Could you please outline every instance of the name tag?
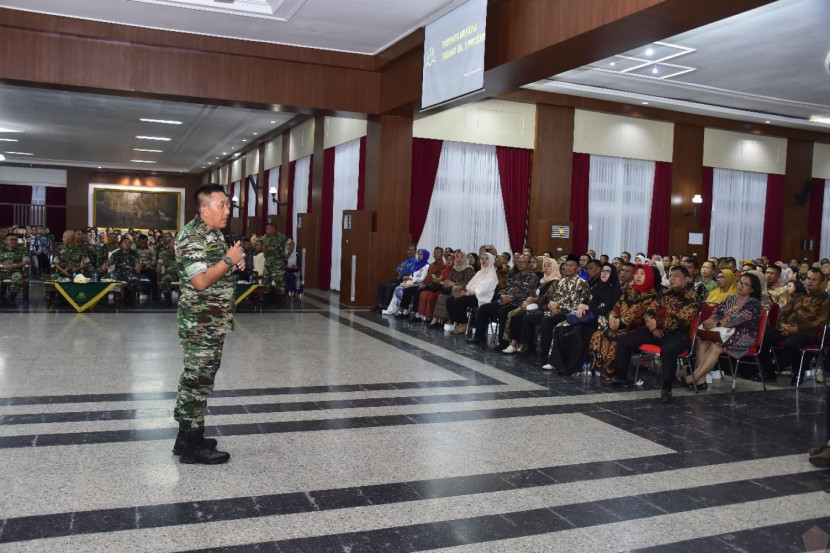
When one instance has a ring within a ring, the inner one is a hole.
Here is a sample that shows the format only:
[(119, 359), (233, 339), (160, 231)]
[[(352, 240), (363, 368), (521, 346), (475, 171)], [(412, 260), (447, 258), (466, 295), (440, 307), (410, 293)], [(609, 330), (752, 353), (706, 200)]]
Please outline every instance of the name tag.
[(222, 247), (221, 246), (218, 242), (207, 243), (205, 250), (209, 252), (218, 250)]

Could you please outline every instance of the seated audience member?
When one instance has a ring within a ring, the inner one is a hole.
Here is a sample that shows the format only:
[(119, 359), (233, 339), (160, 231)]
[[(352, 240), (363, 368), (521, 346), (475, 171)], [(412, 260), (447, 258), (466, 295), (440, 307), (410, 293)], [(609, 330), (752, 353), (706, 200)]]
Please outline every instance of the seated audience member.
[(728, 269), (723, 269), (718, 274), (716, 278), (717, 288), (709, 292), (706, 298), (706, 303), (715, 304), (721, 304), (726, 298), (737, 294), (737, 280), (733, 272)]
[(600, 262), (603, 264), (609, 263), (610, 259), (608, 255), (606, 254), (601, 254), (599, 257)]
[(495, 265), (499, 283), (497, 287), (497, 291), (502, 290), (505, 286), (510, 269), (509, 264), (510, 256), (506, 253), (495, 256)]
[(757, 340), (762, 308), (760, 301), (761, 297), (761, 282), (753, 270), (741, 276), (737, 286), (737, 294), (729, 297), (718, 306), (708, 320), (702, 322), (701, 326), (706, 330), (731, 329), (731, 335), (724, 339), (725, 332), (721, 332), (722, 343), (706, 340), (699, 336), (696, 357), (696, 369), (693, 375), (681, 377), (682, 383), (694, 389), (692, 378), (694, 378), (698, 388), (707, 389), (706, 374), (717, 365), (719, 358), (724, 352), (736, 360), (744, 356)]
[(465, 252), (461, 249), (455, 250), (455, 258), (452, 272), (449, 279), (442, 283), (442, 294), (437, 298), (430, 327), (434, 329), (454, 330), (446, 306), (447, 299), (452, 295), (460, 295), (475, 273), (472, 267), (469, 266)]
[(599, 276), (589, 280), (589, 298), (587, 302), (580, 304), (575, 312), (569, 315), (565, 322), (559, 324), (554, 330), (549, 357), (549, 364), (556, 368), (560, 375), (570, 375), (579, 371), (589, 354), (588, 348), (591, 337), (597, 329), (600, 320), (606, 318), (621, 297), (621, 289), (616, 270), (609, 262), (601, 266)]
[(742, 262), (741, 269), (741, 274), (742, 274), (749, 271), (755, 270), (756, 268), (754, 261), (750, 260), (745, 260)]
[(613, 308), (608, 317), (608, 324), (606, 328), (597, 330), (591, 337), (590, 350), (592, 359), (591, 363), (594, 370), (599, 370), (601, 374), (601, 382), (608, 383), (613, 380), (615, 372), (613, 362), (616, 356), (616, 341), (618, 337), (645, 327), (645, 314), (650, 311), (654, 312), (656, 308), (656, 291), (654, 287), (654, 273), (649, 265), (639, 265), (635, 268), (632, 286), (622, 288), (622, 296)]
[[(26, 246), (18, 244), (17, 235), (8, 232), (5, 236), (3, 245), (0, 249), (0, 305), (14, 305), (16, 300), (16, 296), (22, 287), (23, 281), (23, 267), (29, 264), (29, 258)], [(2, 281), (10, 280), (9, 286), (3, 286)]]
[(404, 289), (398, 313), (395, 316), (399, 318), (409, 317), (411, 319), (415, 319), (418, 313), (419, 297), (422, 292), (426, 290), (435, 291), (440, 291), (441, 287), (441, 275), (445, 267), (443, 252), (443, 248), (436, 247), (433, 254), (435, 261), (427, 266), (425, 279), (418, 285), (413, 285)]
[(299, 296), (303, 293), (303, 289), (301, 271), (301, 260), (296, 249), (296, 242), (289, 237), (286, 243), (286, 290), (289, 297)]
[[(508, 314), (502, 339), (510, 341), (510, 345), (501, 352), (505, 354), (528, 351), (534, 339), (535, 330), (545, 313), (549, 308), (548, 304), (550, 299), (556, 291), (561, 276), (558, 264), (552, 258), (546, 258), (543, 263), (543, 274), (533, 295), (526, 298), (519, 308), (515, 309)], [(530, 317), (534, 320), (527, 323), (534, 330), (525, 337), (527, 342), (522, 341), (522, 331), (525, 317)], [(528, 306), (533, 306), (529, 312)]]
[(825, 289), (825, 293), (830, 294), (830, 261), (823, 260), (820, 265), (821, 272), (824, 274), (827, 284)]
[[(505, 322), (508, 313), (519, 306), (524, 299), (531, 295), (535, 289), (539, 279), (530, 269), (530, 256), (523, 254), (519, 257), (518, 266), (519, 272), (508, 279), (504, 289), (499, 296), (498, 300), (487, 303), (479, 307), (476, 319), (476, 333), (469, 341), (485, 345), (487, 332), (491, 318), (498, 320), (498, 336), (502, 335)], [(508, 343), (502, 340), (499, 345), (499, 349), (507, 348)]]
[(135, 296), (139, 282), (140, 265), (137, 253), (131, 249), (131, 242), (129, 238), (125, 237), (121, 240), (121, 248), (113, 253), (109, 260), (103, 264), (102, 268), (106, 270), (111, 266), (113, 267), (112, 276), (115, 279), (126, 283), (124, 297), (126, 304), (130, 304)]
[(157, 272), (160, 276), (160, 289), (166, 306), (172, 306), (172, 292), (170, 284), (175, 282), (179, 282), (179, 278), (173, 238), (171, 233), (164, 233), (162, 237), (162, 245), (160, 246), (157, 263)]
[(418, 261), (416, 255), (416, 245), (410, 244), (407, 249), (407, 257), (396, 269), (396, 279), (383, 282), (379, 285), (378, 290), (377, 305), (371, 310), (378, 313), (382, 313), (393, 297), (395, 289), (402, 281), (404, 276), (409, 276), (412, 272), (412, 268)]
[[(480, 262), (480, 256), (472, 252), (467, 255), (469, 267), (470, 266), (473, 268), (475, 272), (479, 271), (481, 267)], [(482, 246), (483, 249), (487, 246)]]
[(430, 324), (438, 297), (442, 294), (445, 283), (448, 283), (454, 268), (455, 255), (451, 248), (444, 249), (443, 260), (443, 268), (436, 282), (425, 284), (423, 289), (419, 295), (418, 304), (418, 313), (425, 322)]
[[(759, 269), (756, 268), (742, 273), (742, 275), (754, 275), (759, 282), (760, 304), (761, 302), (762, 309), (770, 309), (772, 304), (772, 303), (767, 292), (767, 283), (765, 273)], [(736, 286), (739, 287), (740, 283), (740, 279)]]
[(677, 266), (670, 272), (669, 288), (658, 295), (655, 309), (645, 314), (646, 328), (617, 338), (617, 351), (614, 363), (615, 369), (614, 385), (629, 385), (627, 376), (632, 354), (643, 344), (652, 344), (660, 346), (661, 350), (662, 377), (663, 383), (660, 399), (666, 404), (672, 401), (671, 389), (677, 370), (677, 356), (691, 347), (690, 338), (690, 326), (701, 308), (697, 296), (689, 285), (688, 270), (683, 266)]
[[(578, 275), (578, 266), (579, 258), (574, 255), (569, 255), (562, 267), (562, 277), (559, 282), (554, 296), (550, 298), (549, 309), (546, 315), (539, 324), (540, 332), (539, 349), (544, 369), (549, 370), (553, 368), (548, 362), (548, 357), (554, 329), (557, 325), (565, 320), (568, 314), (576, 310), (578, 306), (588, 298), (588, 283)], [(524, 327), (528, 322), (526, 317), (523, 326), (523, 342), (525, 335)]]
[(584, 254), (579, 257), (579, 266), (578, 273), (579, 277), (586, 281), (589, 279), (587, 267), (588, 263), (591, 259), (590, 255)]
[[(425, 249), (419, 249), (416, 254), (417, 262), (412, 268), (411, 274), (403, 277), (400, 284), (395, 289), (392, 298), (385, 312), (388, 315), (393, 315), (399, 312), (398, 308), (402, 301), (403, 297), (403, 293), (405, 289), (413, 286), (418, 287), (426, 277), (428, 268), (429, 251)], [(403, 316), (408, 316), (409, 310), (407, 306), (406, 312)]]
[(624, 251), (619, 255), (624, 263), (628, 263), (631, 262), (631, 256), (630, 252)]
[(617, 270), (619, 275), (621, 272), (622, 268), (624, 264), (624, 262), (621, 257), (614, 257), (612, 261), (613, 264)]
[(652, 266), (658, 271), (659, 277), (659, 284), (664, 287), (669, 287), (668, 276), (666, 270), (666, 265), (662, 260), (658, 259), (652, 261)]
[(84, 245), (80, 244), (75, 241), (75, 232), (71, 230), (66, 230), (63, 235), (63, 245), (58, 247), (53, 258), (53, 264), (55, 271), (51, 276), (52, 281), (66, 282), (71, 281), (77, 273), (82, 272), (89, 264), (89, 259)]
[(703, 281), (703, 277), (700, 271), (700, 263), (694, 258), (688, 258), (683, 264), (689, 272), (691, 285), (696, 294), (698, 295), (700, 302), (704, 302), (709, 292)]
[[(805, 285), (807, 294), (796, 294), (781, 310), (778, 321), (778, 328), (769, 330), (765, 333), (762, 349), (759, 355), (764, 380), (775, 380), (775, 372), (769, 347), (777, 346), (783, 339), (782, 352), (777, 356), (780, 372), (789, 366), (793, 372), (791, 383), (796, 384), (801, 356), (799, 348), (819, 343), (821, 330), (827, 322), (830, 311), (830, 300), (823, 291), (826, 284), (824, 274), (819, 269), (809, 269)], [(761, 378), (756, 375), (753, 380)]]
[(797, 272), (797, 279), (801, 281), (806, 283), (810, 267), (810, 266), (807, 262), (803, 262), (798, 265)]
[(624, 263), (618, 270), (618, 274), (619, 276), (621, 289), (624, 290), (629, 287), (633, 284), (634, 273), (635, 269), (635, 265), (631, 263)]
[(458, 294), (447, 298), (447, 309), (456, 327), (453, 334), (464, 334), (467, 330), (467, 309), (471, 307), (480, 307), (492, 300), (498, 281), (495, 266), (495, 258), (491, 253), (485, 252), (481, 258), (481, 268)]
[(155, 251), (148, 245), (148, 236), (144, 234), (139, 235), (137, 246), (135, 250), (138, 257), (140, 266), (140, 275), (149, 278), (151, 289), (151, 295), (155, 298), (158, 292), (156, 265), (156, 256)]
[(767, 287), (767, 294), (772, 298), (774, 302), (777, 302), (772, 293), (781, 288), (782, 288), (781, 267), (775, 264), (770, 264), (765, 270), (764, 275)]

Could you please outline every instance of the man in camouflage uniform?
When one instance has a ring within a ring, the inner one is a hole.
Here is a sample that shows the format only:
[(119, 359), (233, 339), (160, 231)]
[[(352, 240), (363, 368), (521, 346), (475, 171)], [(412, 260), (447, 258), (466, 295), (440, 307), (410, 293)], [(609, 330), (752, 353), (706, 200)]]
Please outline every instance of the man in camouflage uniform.
[(101, 269), (106, 272), (111, 265), (113, 267), (112, 278), (126, 283), (125, 285), (124, 298), (125, 304), (131, 304), (136, 295), (137, 289), (139, 282), (139, 261), (136, 253), (131, 248), (131, 242), (129, 238), (124, 237), (121, 242), (120, 249), (114, 252), (110, 258), (102, 265)]
[(85, 246), (76, 242), (75, 237), (75, 231), (71, 230), (66, 230), (63, 235), (63, 245), (58, 248), (53, 260), (55, 271), (51, 276), (52, 281), (67, 282), (73, 280), (73, 275), (79, 272), (83, 272), (89, 264), (89, 258)]
[(275, 298), (278, 305), (283, 304), (286, 291), (285, 278), (285, 252), (288, 239), (286, 235), (276, 230), (276, 226), (272, 223), (268, 223), (266, 227), (266, 233), (262, 240), (264, 249), (265, 263), (261, 283), (265, 285), (267, 295)]
[(87, 266), (81, 271), (87, 279), (93, 279), (100, 263), (97, 248), (89, 241), (89, 235), (85, 230), (79, 229), (75, 229), (75, 242), (82, 247), (89, 262)]
[(172, 306), (172, 292), (169, 285), (173, 282), (179, 282), (179, 279), (174, 245), (171, 233), (164, 233), (162, 240), (162, 245), (158, 253), (157, 266), (157, 273), (161, 275), (160, 280), (160, 284), (161, 292), (164, 297), (166, 307)]
[(138, 256), (140, 267), (140, 275), (149, 278), (151, 289), (151, 294), (154, 299), (157, 299), (158, 289), (158, 275), (156, 270), (157, 258), (156, 253), (153, 247), (149, 245), (149, 240), (147, 234), (140, 234), (135, 248), (135, 252)]
[(179, 424), (179, 430), (173, 450), (174, 454), (180, 454), (181, 463), (217, 464), (226, 462), (230, 457), (229, 453), (216, 450), (216, 439), (204, 439), (204, 413), (214, 385), (215, 375), (220, 365), (225, 336), (233, 327), (235, 280), (234, 270), (245, 270), (244, 255), (240, 241), (226, 250), (225, 240), (220, 230), (226, 226), (230, 213), (230, 202), (222, 187), (217, 184), (204, 184), (194, 194), (198, 215), (181, 229), (176, 237), (175, 247), (181, 288), (177, 317), (179, 337), (184, 359), (184, 370), (179, 381), (174, 418)]
[(5, 280), (9, 280), (12, 282), (7, 287), (0, 284), (0, 305), (6, 304), (6, 288), (8, 288), (8, 303), (14, 306), (16, 297), (22, 286), (23, 278), (23, 267), (29, 264), (28, 257), (25, 246), (19, 245), (15, 234), (9, 233), (5, 236), (3, 248), (0, 251), (0, 283)]

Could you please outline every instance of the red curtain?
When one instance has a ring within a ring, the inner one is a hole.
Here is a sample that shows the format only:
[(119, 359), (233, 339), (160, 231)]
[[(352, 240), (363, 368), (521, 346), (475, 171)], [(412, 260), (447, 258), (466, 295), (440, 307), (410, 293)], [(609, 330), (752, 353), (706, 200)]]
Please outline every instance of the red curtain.
[(261, 209), (261, 227), (260, 231), (263, 235), (267, 224), (269, 203), (271, 201), (268, 184), (271, 169), (266, 169), (263, 173), (263, 182), (258, 182), (258, 187), (263, 198)]
[(308, 186), (307, 209), (307, 213), (313, 213), (313, 201), (312, 203), (313, 195), (313, 188), (312, 184), (313, 182), (313, 178), (314, 158), (312, 153), (309, 160), (309, 171)]
[(296, 161), (289, 162), (288, 172), (289, 170), (288, 189), (286, 211), (286, 233), (289, 237), (293, 236), (294, 231), (293, 226), (294, 222), (293, 217), (293, 205), (294, 187), (295, 169)]
[(428, 139), (414, 138), (412, 148), (411, 196), (410, 201), (410, 222), (409, 229), (414, 241), (419, 239), (425, 224), (437, 173), (443, 141)]
[(532, 150), (498, 146), (496, 148), (502, 193), (511, 247), (511, 251), (521, 251), (524, 246), (527, 229), (528, 206), (532, 159)]
[(588, 250), (589, 198), (590, 154), (578, 153), (573, 153), (571, 202), (570, 209), (572, 225), (571, 233), (572, 241), (572, 248), (574, 252), (580, 254)]
[(709, 238), (711, 223), (711, 219), (713, 195), (713, 168), (704, 166), (702, 172), (701, 193), (703, 202), (701, 203), (699, 211), (700, 226), (701, 230), (704, 234), (704, 246), (707, 253), (709, 249)]
[(357, 210), (363, 210), (364, 208), (366, 168), (366, 159), (367, 139), (366, 135), (360, 139), (360, 149), (359, 154), (360, 158), (359, 163), (358, 189), (357, 194)]
[(318, 288), (325, 290), (329, 289), (331, 277), (332, 245), (333, 205), (335, 154), (335, 147), (324, 149), (322, 195), (322, 207), (319, 243)]
[(66, 188), (54, 187), (46, 187), (46, 224), (50, 229), (51, 233), (57, 237), (61, 237), (66, 227)]
[(815, 258), (819, 259), (821, 255), (820, 242), (822, 227), (822, 220), (825, 182), (824, 179), (815, 178), (812, 185), (809, 202), (809, 207), (807, 227), (807, 233), (814, 238), (814, 246)]
[(657, 253), (664, 254), (668, 252), (669, 246), (669, 222), (671, 197), (672, 167), (671, 163), (665, 162), (656, 162), (653, 190), (648, 245), (648, 254)]
[(783, 199), (784, 175), (768, 174), (765, 210), (764, 219), (764, 226), (762, 248), (762, 254), (773, 260), (779, 259), (781, 255), (783, 220)]

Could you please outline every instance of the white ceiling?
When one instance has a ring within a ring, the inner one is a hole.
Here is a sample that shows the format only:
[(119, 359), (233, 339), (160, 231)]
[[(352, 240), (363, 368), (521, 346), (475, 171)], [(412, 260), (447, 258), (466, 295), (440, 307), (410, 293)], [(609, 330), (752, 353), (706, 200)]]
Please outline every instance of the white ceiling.
[[(812, 115), (830, 117), (830, 73), (826, 65), (830, 59), (830, 0), (780, 0), (772, 4), (660, 41), (666, 44), (646, 45), (527, 86), (529, 88), (636, 104), (648, 102), (648, 106), (700, 114), (821, 131), (830, 131), (830, 125), (808, 122)], [(671, 56), (663, 64), (653, 62)], [(653, 51), (650, 56), (645, 53), (649, 46)]]

